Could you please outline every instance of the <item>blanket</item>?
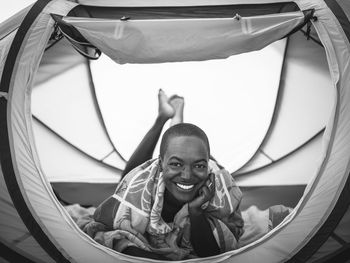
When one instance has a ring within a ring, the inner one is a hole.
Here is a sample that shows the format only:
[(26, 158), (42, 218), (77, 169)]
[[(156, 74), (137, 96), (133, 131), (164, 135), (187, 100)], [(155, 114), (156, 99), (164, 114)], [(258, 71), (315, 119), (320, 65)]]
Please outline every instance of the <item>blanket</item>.
[[(136, 168), (124, 177), (116, 189), (114, 194), (103, 202), (97, 209), (91, 208), (87, 210), (76, 205), (65, 207), (81, 229), (95, 240), (100, 243), (117, 251), (122, 252), (127, 246), (133, 246), (165, 256), (170, 260), (179, 260), (197, 257), (190, 242), (190, 225), (188, 205), (184, 205), (176, 215), (173, 222), (167, 223), (161, 218), (165, 187), (158, 159), (147, 162)], [(276, 219), (284, 217), (277, 213), (272, 217), (274, 210), (261, 211), (254, 207), (245, 211), (242, 215), (239, 209), (242, 194), (232, 177), (227, 171), (218, 167), (215, 162), (209, 161), (210, 172), (215, 173), (215, 194), (212, 200), (205, 204), (205, 213), (211, 227), (213, 234), (221, 252), (232, 250), (254, 241), (268, 232), (278, 220)], [(275, 219), (273, 224), (271, 218)]]
[[(114, 194), (99, 205), (94, 214), (93, 220), (84, 226), (84, 231), (99, 242), (121, 252), (128, 246), (133, 246), (162, 255), (171, 260), (178, 260), (196, 257), (195, 252), (190, 242), (190, 222), (188, 204), (185, 204), (175, 216), (173, 222), (167, 223), (163, 220), (161, 214), (163, 206), (165, 186), (158, 158), (146, 162), (129, 172), (118, 185)], [(238, 248), (238, 240), (243, 232), (243, 220), (239, 209), (242, 193), (230, 174), (225, 170), (218, 167), (215, 162), (210, 160), (209, 165), (210, 172), (215, 174), (215, 192), (214, 197), (204, 205), (204, 212), (212, 230), (213, 235), (222, 253), (231, 250)]]
[[(244, 228), (243, 235), (239, 238), (238, 247), (242, 247), (255, 241), (262, 237), (282, 222), (292, 209), (281, 205), (276, 205), (263, 210), (255, 206), (251, 206), (246, 210), (242, 211), (242, 217), (244, 220)], [(121, 237), (120, 233), (118, 231), (109, 229), (104, 225), (94, 221), (93, 216), (96, 208), (92, 207), (88, 208), (83, 207), (78, 204), (65, 206), (65, 208), (69, 214), (83, 231), (92, 237), (101, 244), (108, 247), (113, 248), (113, 242)]]

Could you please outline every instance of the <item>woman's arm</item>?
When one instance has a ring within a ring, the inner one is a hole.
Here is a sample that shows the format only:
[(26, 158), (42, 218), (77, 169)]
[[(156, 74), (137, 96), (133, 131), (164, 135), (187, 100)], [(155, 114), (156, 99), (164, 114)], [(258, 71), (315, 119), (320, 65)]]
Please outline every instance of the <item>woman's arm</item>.
[(200, 257), (204, 257), (216, 255), (220, 253), (220, 249), (213, 234), (209, 223), (204, 213), (196, 214), (190, 212), (191, 234), (190, 241), (196, 253)]
[(205, 215), (203, 209), (203, 205), (214, 197), (215, 191), (215, 181), (214, 174), (210, 174), (207, 182), (200, 191), (200, 195), (195, 199), (189, 203), (188, 207), (191, 226), (191, 235), (190, 240), (193, 247), (197, 255), (201, 257), (216, 255), (220, 253), (220, 249), (212, 232), (210, 224)]

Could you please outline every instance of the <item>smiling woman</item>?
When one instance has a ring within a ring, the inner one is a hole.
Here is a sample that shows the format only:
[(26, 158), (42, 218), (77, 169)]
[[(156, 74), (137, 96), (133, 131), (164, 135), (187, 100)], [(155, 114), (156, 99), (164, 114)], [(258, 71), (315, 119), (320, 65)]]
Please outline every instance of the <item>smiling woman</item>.
[[(189, 127), (190, 127), (194, 130), (193, 126), (184, 126), (183, 124), (179, 124), (167, 130), (162, 139), (161, 149), (165, 148), (160, 154), (160, 160), (164, 178), (164, 182), (167, 189), (178, 201), (184, 203), (192, 201), (200, 189), (208, 178), (208, 172), (209, 150), (208, 143), (194, 133), (191, 136), (183, 132), (179, 133)], [(167, 135), (173, 131), (178, 131), (172, 133), (173, 135)], [(166, 145), (162, 147), (165, 143)]]
[[(229, 173), (225, 169), (220, 169), (214, 161), (210, 159), (210, 148), (209, 141), (204, 131), (195, 125), (187, 123), (182, 123), (183, 115), (183, 98), (173, 95), (169, 100), (161, 89), (158, 96), (158, 116), (155, 123), (151, 128), (133, 154), (124, 171), (125, 176), (118, 186), (114, 194), (99, 205), (94, 214), (94, 220), (90, 222), (84, 227), (84, 231), (96, 238), (94, 229), (107, 230), (101, 234), (107, 236), (113, 236), (112, 248), (120, 252), (131, 255), (157, 259), (167, 259), (178, 260), (199, 257), (210, 256), (238, 248), (238, 241), (243, 232), (243, 221), (239, 207), (242, 194)], [(159, 158), (148, 161), (152, 156), (155, 146), (165, 122), (172, 117), (172, 125), (164, 134), (161, 141)], [(103, 242), (108, 247), (111, 242)]]

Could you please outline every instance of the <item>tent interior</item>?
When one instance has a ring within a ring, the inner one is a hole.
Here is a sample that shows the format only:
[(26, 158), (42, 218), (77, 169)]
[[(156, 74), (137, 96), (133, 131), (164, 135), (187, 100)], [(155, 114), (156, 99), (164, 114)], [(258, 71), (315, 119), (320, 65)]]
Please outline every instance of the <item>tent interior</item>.
[[(49, 180), (60, 197), (69, 203), (77, 203), (96, 206), (114, 191), (125, 163), (151, 125), (157, 109), (156, 95), (159, 88), (185, 96), (185, 121), (196, 123), (206, 130), (210, 139), (214, 155), (234, 176), (244, 193), (243, 209), (255, 204), (262, 209), (275, 204), (282, 204), (293, 207), (297, 204), (309, 180), (317, 166), (322, 150), (322, 133), (332, 110), (334, 96), (325, 51), (317, 40), (308, 39), (301, 30), (286, 38), (275, 42), (261, 50), (237, 55), (226, 59), (211, 61), (150, 64), (131, 64), (119, 65), (103, 54), (98, 60), (88, 60), (78, 53), (65, 38), (48, 47), (42, 58), (32, 95), (32, 105), (34, 134), (42, 166)], [(313, 39), (318, 37), (312, 31)]]
[[(278, 204), (293, 208), (297, 206), (315, 177), (325, 151), (323, 134), (334, 110), (336, 95), (329, 68), (326, 52), (311, 23), (307, 23), (295, 32), (273, 40), (269, 43), (248, 51), (240, 50), (232, 55), (212, 58), (166, 61), (128, 61), (114, 57), (95, 43), (93, 49), (82, 48), (63, 31), (64, 23), (73, 24), (83, 30), (85, 21), (75, 20), (75, 16), (114, 17), (118, 9), (86, 6), (85, 8), (76, 8), (63, 20), (61, 29), (55, 28), (42, 56), (31, 93), (32, 132), (42, 171), (61, 205), (78, 204), (84, 207), (95, 207), (112, 194), (121, 178), (121, 174), (132, 153), (153, 122), (157, 111), (157, 92), (162, 87), (169, 95), (178, 94), (185, 97), (185, 121), (195, 123), (207, 132), (211, 144), (212, 154), (232, 175), (243, 193), (241, 208), (242, 212), (253, 205), (262, 210)], [(162, 10), (147, 9), (130, 13), (131, 18), (145, 22), (151, 16), (164, 20)], [(294, 4), (286, 6), (285, 12), (296, 9)], [(95, 48), (103, 53), (93, 59)], [(192, 16), (185, 12), (180, 16), (187, 18)], [(158, 156), (159, 143), (153, 155)], [(265, 9), (256, 8), (257, 15)], [(116, 14), (123, 18), (124, 11)], [(232, 13), (224, 15), (232, 18)]]

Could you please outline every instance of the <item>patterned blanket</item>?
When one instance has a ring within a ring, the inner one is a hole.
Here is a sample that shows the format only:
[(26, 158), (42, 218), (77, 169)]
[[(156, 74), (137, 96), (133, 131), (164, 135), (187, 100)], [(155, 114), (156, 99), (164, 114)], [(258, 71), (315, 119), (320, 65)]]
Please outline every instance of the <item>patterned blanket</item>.
[[(120, 252), (129, 246), (136, 246), (142, 249), (160, 254), (172, 260), (176, 260), (197, 257), (190, 242), (190, 223), (188, 207), (186, 203), (175, 216), (173, 222), (167, 223), (162, 219), (161, 214), (163, 206), (165, 186), (158, 158), (144, 163), (127, 174), (118, 185), (114, 194), (99, 205), (94, 214), (93, 219), (81, 226), (84, 231), (97, 241)], [(238, 238), (243, 234), (243, 221), (239, 207), (242, 195), (240, 190), (229, 173), (225, 170), (218, 167), (215, 162), (209, 161), (209, 171), (215, 174), (215, 194), (211, 201), (206, 203), (204, 211), (221, 252), (232, 250), (238, 248)]]
[[(114, 194), (103, 202), (96, 210), (93, 208), (85, 209), (77, 205), (65, 207), (81, 229), (99, 243), (120, 252), (129, 246), (136, 246), (142, 249), (160, 254), (172, 260), (179, 260), (197, 257), (190, 243), (190, 223), (188, 211), (188, 205), (184, 205), (176, 215), (173, 223), (165, 223), (161, 216), (165, 187), (157, 158), (147, 162), (131, 171), (119, 184)], [(221, 252), (232, 250), (252, 242), (267, 233), (287, 215), (290, 210), (279, 206), (266, 210), (261, 210), (253, 207), (244, 212), (242, 217), (239, 206), (242, 196), (241, 192), (229, 173), (223, 169), (219, 169), (215, 162), (209, 162), (210, 171), (215, 173), (215, 196), (206, 206), (205, 212), (213, 233)]]

